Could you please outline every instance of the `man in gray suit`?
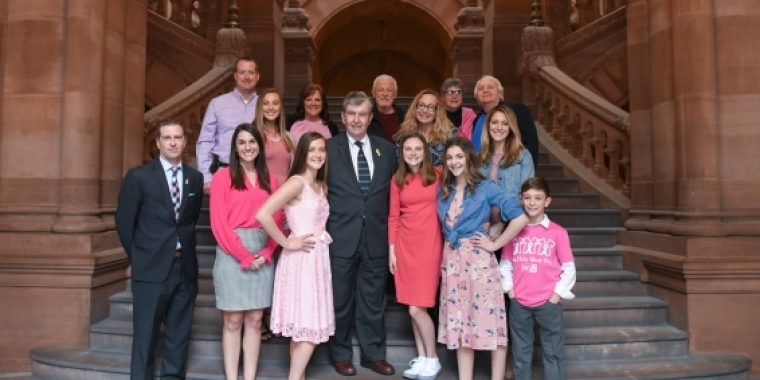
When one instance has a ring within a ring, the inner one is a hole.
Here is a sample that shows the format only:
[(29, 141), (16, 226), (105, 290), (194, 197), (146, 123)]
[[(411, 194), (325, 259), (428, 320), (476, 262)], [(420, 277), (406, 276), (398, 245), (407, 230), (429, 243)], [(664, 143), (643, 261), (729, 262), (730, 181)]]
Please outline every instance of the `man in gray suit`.
[(328, 141), (328, 200), (330, 207), (327, 229), (333, 239), (330, 249), (336, 328), (335, 334), (329, 341), (330, 352), (336, 371), (343, 376), (356, 375), (356, 369), (352, 363), (351, 319), (355, 307), (356, 332), (361, 348), (361, 365), (383, 375), (392, 375), (396, 370), (385, 360), (386, 350), (386, 335), (384, 319), (388, 257), (388, 237), (389, 191), (391, 179), (396, 169), (395, 147), (382, 138), (368, 135), (367, 130), (372, 118), (372, 105), (365, 93), (357, 91), (348, 94), (344, 100), (342, 118), (346, 131), (335, 136)]

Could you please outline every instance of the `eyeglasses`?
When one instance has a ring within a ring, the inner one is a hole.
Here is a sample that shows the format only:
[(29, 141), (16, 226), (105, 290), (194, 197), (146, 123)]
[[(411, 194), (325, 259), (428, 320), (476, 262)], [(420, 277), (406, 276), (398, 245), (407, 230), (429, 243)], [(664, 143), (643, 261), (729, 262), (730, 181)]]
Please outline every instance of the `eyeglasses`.
[(460, 90), (448, 90), (444, 91), (444, 95), (461, 95), (463, 94), (463, 90), (459, 89)]
[(416, 109), (418, 110), (422, 110), (426, 109), (429, 111), (433, 112), (437, 110), (437, 105), (430, 104), (426, 104), (419, 102), (418, 104), (417, 102)]

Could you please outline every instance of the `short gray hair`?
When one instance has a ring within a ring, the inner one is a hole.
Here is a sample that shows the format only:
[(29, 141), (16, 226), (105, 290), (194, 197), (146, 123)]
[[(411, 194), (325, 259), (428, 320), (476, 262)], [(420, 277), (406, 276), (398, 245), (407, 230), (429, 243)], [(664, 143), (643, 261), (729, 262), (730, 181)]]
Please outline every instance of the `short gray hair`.
[(394, 91), (398, 92), (398, 88), (396, 80), (391, 76), (386, 74), (382, 74), (378, 76), (377, 76), (373, 82), (372, 91), (373, 89), (373, 92), (377, 85), (377, 82), (381, 80), (386, 79), (390, 80), (393, 84), (394, 88)]
[(440, 93), (443, 94), (451, 87), (458, 87), (464, 93), (465, 88), (464, 87), (463, 83), (457, 78), (448, 78), (442, 84)]
[(504, 89), (502, 85), (498, 79), (493, 76), (489, 75), (484, 75), (477, 81), (475, 86), (474, 93), (475, 98), (477, 99), (477, 96), (478, 88), (480, 84), (483, 80), (491, 80), (495, 82), (497, 86), (498, 92), (499, 90), (500, 99), (503, 100)]
[(345, 112), (348, 106), (362, 106), (365, 102), (369, 104), (371, 110), (372, 104), (371, 99), (362, 91), (353, 91), (348, 93), (344, 99), (343, 104), (343, 112)]

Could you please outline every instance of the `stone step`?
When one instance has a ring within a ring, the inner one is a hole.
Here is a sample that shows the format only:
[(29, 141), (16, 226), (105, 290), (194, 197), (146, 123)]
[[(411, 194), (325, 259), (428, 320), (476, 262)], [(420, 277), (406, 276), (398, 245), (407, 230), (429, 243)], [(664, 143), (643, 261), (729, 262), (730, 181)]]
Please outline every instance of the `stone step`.
[(577, 297), (571, 300), (563, 300), (563, 313), (566, 327), (622, 326), (633, 325), (661, 325), (666, 323), (666, 302), (656, 298), (648, 296), (610, 296), (608, 297)]
[(549, 185), (550, 193), (575, 193), (579, 192), (579, 184), (577, 178), (559, 177), (545, 177)]
[[(671, 326), (652, 326), (594, 327), (576, 328), (570, 327), (566, 329), (566, 360), (593, 360), (635, 358), (678, 357), (688, 355), (686, 333)], [(130, 353), (132, 341), (132, 322), (123, 320), (105, 320), (91, 327), (91, 335), (90, 350)], [(193, 357), (218, 357), (222, 356), (220, 325), (203, 325), (195, 324), (192, 328), (189, 355)], [(416, 356), (416, 349), (411, 331), (388, 330), (387, 335), (387, 360), (394, 365), (404, 365), (412, 358)], [(289, 338), (275, 338), (264, 343), (259, 359), (269, 361), (286, 360), (289, 352)], [(330, 364), (329, 352), (326, 345), (321, 345), (316, 348), (310, 364)], [(456, 362), (456, 356), (451, 354), (439, 343), (437, 350), (440, 357), (447, 363)], [(360, 357), (358, 341), (353, 337), (354, 357)], [(536, 340), (535, 358), (540, 358), (540, 341)]]
[(623, 296), (646, 295), (647, 291), (646, 285), (639, 280), (639, 275), (633, 272), (622, 270), (600, 270), (598, 271), (578, 271), (576, 277), (577, 281), (572, 291), (577, 297), (618, 296)]
[(541, 163), (539, 158), (539, 164), (535, 171), (535, 176), (546, 177), (561, 177), (564, 175), (563, 166), (562, 164), (545, 163)]
[(599, 197), (597, 194), (589, 193), (557, 193), (552, 191), (551, 197), (552, 199), (549, 210), (578, 209), (595, 209), (599, 207)]
[(579, 248), (590, 248), (611, 247), (617, 243), (616, 237), (617, 231), (624, 230), (621, 228), (587, 228), (565, 227), (569, 234), (571, 247), (574, 249)]
[[(565, 361), (565, 379), (709, 379), (730, 380), (747, 379), (751, 362), (747, 357), (736, 355), (693, 355), (677, 358), (654, 358), (618, 360), (582, 361)], [(79, 380), (129, 380), (130, 355), (126, 353), (95, 351), (84, 349), (36, 348), (31, 352), (34, 379)], [(188, 362), (188, 379), (224, 380), (222, 358), (192, 357)], [(287, 377), (288, 367), (282, 363), (263, 360), (259, 362), (258, 380), (280, 380)], [(310, 365), (307, 369), (306, 379), (335, 380), (346, 378), (338, 375), (329, 364)], [(357, 379), (381, 378), (401, 378), (400, 372), (409, 367), (398, 365), (394, 377), (385, 377), (375, 374), (364, 368), (358, 367)], [(438, 380), (454, 380), (458, 377), (454, 364), (445, 366)], [(475, 367), (475, 380), (490, 379), (490, 370), (488, 366), (479, 365)], [(541, 379), (543, 375), (541, 365), (534, 365), (532, 379)], [(161, 363), (157, 357), (156, 363)]]
[(621, 251), (616, 250), (609, 248), (581, 248), (573, 247), (573, 253), (575, 260), (577, 271), (610, 270), (623, 269), (623, 255)]
[(594, 228), (598, 227), (607, 228), (622, 227), (621, 214), (619, 210), (596, 209), (576, 210), (563, 210), (548, 208), (546, 213), (550, 219), (565, 228)]

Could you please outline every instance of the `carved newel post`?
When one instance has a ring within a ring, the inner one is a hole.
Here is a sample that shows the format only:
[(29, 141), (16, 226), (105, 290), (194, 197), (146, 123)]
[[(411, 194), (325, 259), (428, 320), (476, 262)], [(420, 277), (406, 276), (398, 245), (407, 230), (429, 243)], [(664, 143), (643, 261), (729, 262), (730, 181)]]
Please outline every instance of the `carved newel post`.
[(287, 96), (297, 96), (303, 87), (311, 82), (312, 72), (312, 65), (314, 58), (315, 45), (313, 40), (309, 33), (311, 26), (307, 12), (299, 6), (299, 0), (289, 0), (287, 6), (283, 11), (282, 29), (282, 33), (284, 45), (284, 93)]
[(239, 27), (237, 15), (238, 8), (235, 0), (229, 1), (228, 20), (223, 28), (217, 32), (216, 43), (216, 50), (214, 66), (219, 67), (223, 67), (228, 66), (234, 63), (240, 58), (244, 56), (248, 49), (246, 36), (243, 30)]
[(483, 39), (485, 35), (485, 20), (483, 8), (478, 6), (476, 0), (468, 0), (465, 6), (459, 12), (455, 26), (457, 32), (452, 41), (450, 47), (453, 70), (453, 76), (459, 78), (463, 83), (468, 91), (472, 90), (477, 82), (483, 74)]
[(534, 82), (537, 78), (539, 68), (546, 66), (556, 66), (554, 42), (554, 31), (549, 27), (545, 26), (542, 17), (540, 1), (536, 0), (532, 6), (533, 8), (531, 24), (523, 30), (521, 37), (521, 54), (518, 64), (518, 71), (523, 79), (523, 100), (531, 109), (531, 111), (535, 111), (535, 87)]

